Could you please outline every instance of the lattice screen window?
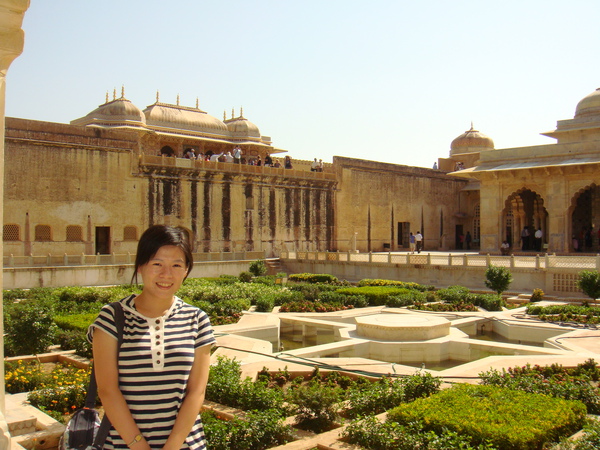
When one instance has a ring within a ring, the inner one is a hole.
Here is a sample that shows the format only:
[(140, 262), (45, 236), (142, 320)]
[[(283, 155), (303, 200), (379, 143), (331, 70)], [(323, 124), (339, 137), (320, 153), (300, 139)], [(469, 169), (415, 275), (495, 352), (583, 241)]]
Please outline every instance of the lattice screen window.
[(581, 292), (581, 290), (577, 287), (578, 275), (576, 274), (553, 274), (553, 287), (555, 291), (560, 292)]
[(51, 227), (48, 225), (36, 225), (35, 230), (35, 241), (51, 241)]
[(125, 226), (124, 229), (124, 235), (123, 239), (126, 240), (132, 240), (136, 241), (137, 239), (137, 228), (134, 226)]
[(20, 241), (20, 229), (19, 225), (13, 224), (5, 224), (3, 227), (3, 241)]
[(76, 242), (82, 242), (83, 240), (83, 235), (82, 228), (81, 226), (73, 225), (69, 225), (66, 229), (66, 239), (67, 241)]

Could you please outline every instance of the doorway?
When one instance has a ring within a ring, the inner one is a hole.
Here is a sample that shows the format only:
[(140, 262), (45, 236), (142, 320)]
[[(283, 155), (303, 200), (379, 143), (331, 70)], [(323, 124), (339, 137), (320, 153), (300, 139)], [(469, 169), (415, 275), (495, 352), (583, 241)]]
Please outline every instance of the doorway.
[(399, 248), (409, 248), (409, 240), (410, 226), (410, 222), (398, 222), (397, 235), (397, 242)]
[(95, 253), (98, 254), (110, 254), (110, 227), (95, 227), (95, 240), (96, 244)]
[(458, 223), (455, 227), (455, 248), (458, 249), (463, 249), (464, 234), (463, 233), (463, 225)]

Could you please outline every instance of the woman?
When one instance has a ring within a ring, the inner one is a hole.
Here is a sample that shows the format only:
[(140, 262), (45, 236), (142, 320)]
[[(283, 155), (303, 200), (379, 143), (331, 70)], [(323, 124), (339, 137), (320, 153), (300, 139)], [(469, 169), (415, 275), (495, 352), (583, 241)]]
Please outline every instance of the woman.
[(174, 295), (191, 270), (193, 261), (188, 235), (185, 230), (156, 224), (144, 232), (139, 242), (132, 281), (137, 283), (137, 274), (141, 276), (143, 283), (142, 293), (121, 299), (125, 320), (122, 346), (118, 350), (113, 308), (109, 304), (103, 307), (98, 317), (88, 330), (88, 339), (93, 345), (94, 362), (99, 396), (112, 425), (104, 449), (159, 450), (206, 449), (203, 429), (199, 414), (204, 399), (210, 364), (210, 349), (215, 341), (207, 313), (182, 301)]

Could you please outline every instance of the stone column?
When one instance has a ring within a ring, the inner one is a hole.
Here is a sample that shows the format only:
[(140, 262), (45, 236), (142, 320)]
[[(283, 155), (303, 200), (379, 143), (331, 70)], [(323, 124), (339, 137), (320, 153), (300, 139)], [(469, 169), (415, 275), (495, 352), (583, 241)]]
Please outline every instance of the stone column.
[[(22, 53), (24, 42), (24, 33), (21, 28), (24, 15), (29, 5), (29, 0), (0, 0), (0, 201), (3, 205), (4, 165), (5, 119), (5, 88), (7, 71), (13, 60)], [(5, 417), (6, 411), (5, 407), (4, 366), (3, 312), (1, 299), (2, 287), (2, 280), (0, 276), (0, 361), (2, 377), (0, 377), (0, 448), (5, 449), (10, 448), (10, 438)], [(3, 207), (0, 206), (0, 222), (3, 222)], [(3, 251), (3, 241), (0, 239), (0, 247)]]

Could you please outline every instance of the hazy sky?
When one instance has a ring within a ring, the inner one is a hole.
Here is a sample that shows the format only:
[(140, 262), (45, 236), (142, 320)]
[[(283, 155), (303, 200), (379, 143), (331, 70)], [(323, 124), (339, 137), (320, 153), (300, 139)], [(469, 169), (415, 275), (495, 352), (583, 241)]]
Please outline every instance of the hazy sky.
[(262, 134), (272, 137), (274, 146), (287, 150), (292, 157), (302, 159), (319, 157), (330, 163), (335, 155), (428, 167), (439, 157), (448, 157), (451, 140), (470, 128), (470, 124), (493, 139), (497, 148), (553, 143), (539, 133), (555, 129), (557, 120), (572, 119), (577, 102), (600, 86), (600, 0), (445, 1), (267, 0), (204, 1), (200, 0), (132, 0), (126, 1), (32, 0), (23, 25), (26, 35), (24, 53), (12, 64), (7, 77), (6, 116), (67, 123), (88, 113), (104, 102), (106, 93), (125, 86), (125, 96), (141, 109), (155, 102), (157, 89), (162, 102), (175, 104), (178, 93), (182, 105), (194, 107), (198, 96), (201, 109), (220, 119), (243, 106), (244, 116), (258, 126)]

